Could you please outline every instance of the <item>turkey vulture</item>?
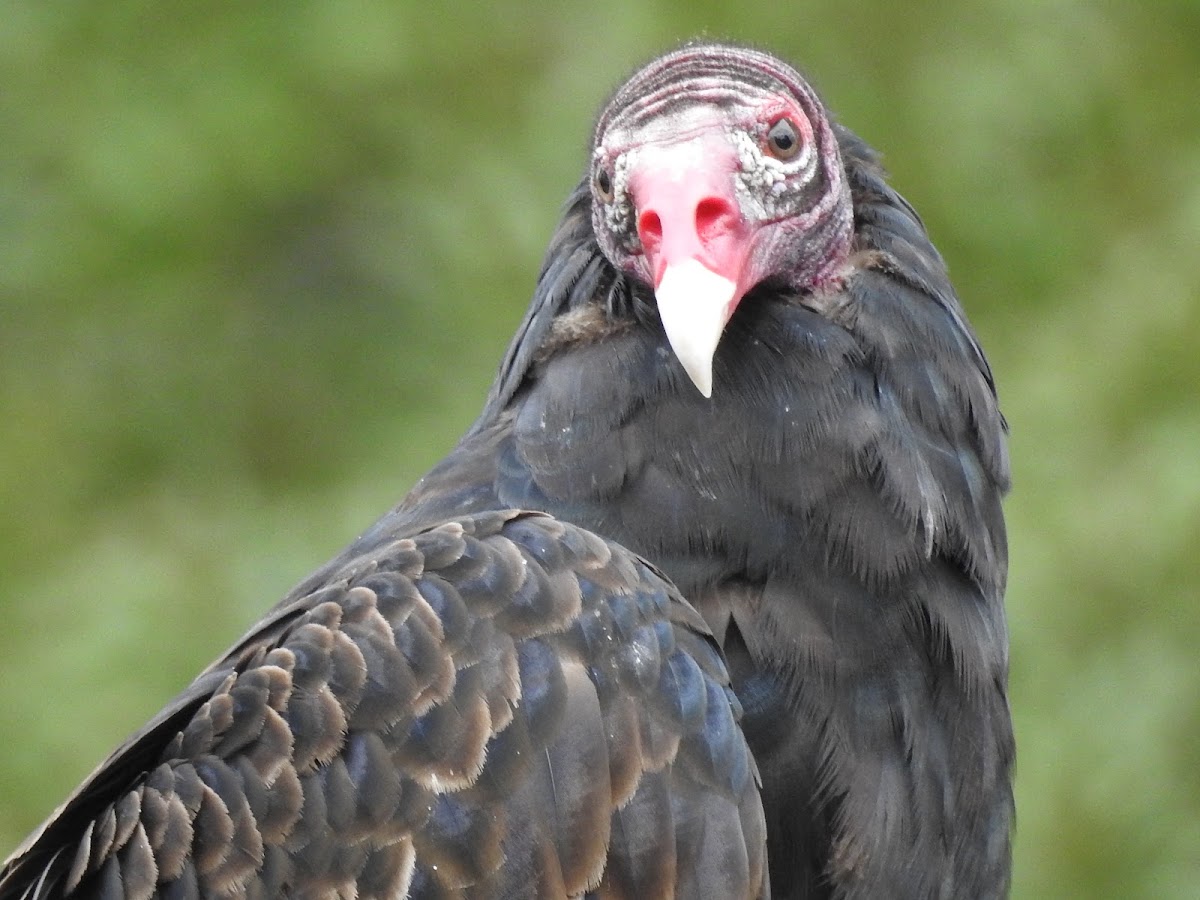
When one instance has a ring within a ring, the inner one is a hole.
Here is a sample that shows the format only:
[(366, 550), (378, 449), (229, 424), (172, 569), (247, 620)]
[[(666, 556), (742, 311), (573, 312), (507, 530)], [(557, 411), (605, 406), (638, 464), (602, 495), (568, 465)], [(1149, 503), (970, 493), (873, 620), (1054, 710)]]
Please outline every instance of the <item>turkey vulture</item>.
[(1003, 602), (1008, 554), (1000, 500), (1009, 483), (1005, 433), (990, 369), (918, 215), (887, 183), (875, 153), (829, 115), (812, 89), (787, 63), (755, 50), (699, 43), (664, 55), (631, 76), (601, 111), (585, 176), (568, 200), (525, 315), (479, 417), (454, 450), (393, 510), (303, 583), (108, 761), (14, 854), (0, 875), (0, 899), (43, 896), (162, 897), (1001, 897), (1008, 892), (1014, 743), (1006, 695), (1007, 641)]

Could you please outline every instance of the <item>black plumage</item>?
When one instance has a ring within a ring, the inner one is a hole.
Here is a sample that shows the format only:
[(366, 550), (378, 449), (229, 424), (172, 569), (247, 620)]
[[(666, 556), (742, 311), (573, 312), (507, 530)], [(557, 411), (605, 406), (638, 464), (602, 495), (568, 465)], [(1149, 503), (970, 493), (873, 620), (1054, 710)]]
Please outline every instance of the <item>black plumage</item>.
[[(112, 758), (0, 875), (0, 900), (82, 884), (110, 896), (190, 895), (384, 894), (409, 881), (414, 896), (561, 896), (595, 888), (602, 896), (999, 897), (1007, 893), (1013, 802), (1004, 592), (1007, 552), (1000, 500), (1009, 483), (1004, 428), (989, 367), (918, 215), (886, 182), (875, 153), (831, 117), (789, 66), (758, 52), (700, 44), (655, 60), (618, 91), (599, 118), (592, 162), (552, 238), (535, 294), (479, 418), (452, 453), (340, 557), (313, 574), (229, 655)], [(688, 303), (710, 293), (715, 317), (697, 338)], [(691, 603), (685, 602), (623, 547), (652, 562)], [(685, 284), (683, 324), (672, 306)], [(494, 511), (536, 509), (555, 519)]]

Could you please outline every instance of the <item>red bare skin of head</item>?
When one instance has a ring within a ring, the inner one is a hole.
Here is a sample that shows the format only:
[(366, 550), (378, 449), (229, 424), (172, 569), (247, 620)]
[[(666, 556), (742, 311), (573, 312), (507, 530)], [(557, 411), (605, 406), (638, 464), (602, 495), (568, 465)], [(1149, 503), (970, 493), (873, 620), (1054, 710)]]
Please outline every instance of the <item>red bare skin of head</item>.
[[(693, 73), (691, 50), (658, 62), (631, 81), (627, 107), (623, 88), (598, 125), (594, 175), (594, 220), (601, 245), (613, 264), (652, 286), (666, 337), (683, 368), (704, 397), (712, 393), (712, 362), (723, 331), (744, 296), (768, 277), (799, 291), (816, 290), (838, 277), (850, 247), (851, 209), (836, 142), (818, 101), (797, 74), (752, 51), (728, 50), (732, 64), (747, 67), (746, 82), (734, 82), (700, 64)], [(676, 66), (685, 73), (678, 84), (658, 82)], [(761, 81), (763, 72), (778, 81), (778, 89)]]

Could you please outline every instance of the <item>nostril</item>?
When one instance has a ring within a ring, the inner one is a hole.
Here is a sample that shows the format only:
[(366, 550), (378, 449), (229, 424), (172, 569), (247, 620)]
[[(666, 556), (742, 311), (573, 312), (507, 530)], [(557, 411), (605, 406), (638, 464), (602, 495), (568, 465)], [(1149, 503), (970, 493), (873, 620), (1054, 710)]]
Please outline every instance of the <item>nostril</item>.
[(662, 243), (662, 225), (659, 215), (652, 210), (646, 210), (638, 217), (638, 234), (645, 251), (652, 252)]
[(697, 205), (695, 222), (697, 234), (703, 241), (731, 231), (738, 220), (736, 213), (729, 201), (716, 197), (703, 198)]

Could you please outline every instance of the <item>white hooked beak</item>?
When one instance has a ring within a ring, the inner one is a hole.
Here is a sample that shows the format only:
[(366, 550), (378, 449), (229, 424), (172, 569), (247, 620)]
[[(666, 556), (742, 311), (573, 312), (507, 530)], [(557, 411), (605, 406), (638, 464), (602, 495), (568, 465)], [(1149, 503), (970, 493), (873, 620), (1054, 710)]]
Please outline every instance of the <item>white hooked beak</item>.
[(712, 393), (712, 360), (724, 329), (733, 311), (737, 288), (735, 282), (712, 271), (697, 259), (691, 257), (667, 264), (655, 292), (660, 317), (669, 342), (676, 356), (692, 381), (704, 397), (710, 398)]

